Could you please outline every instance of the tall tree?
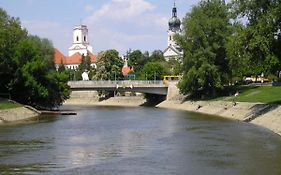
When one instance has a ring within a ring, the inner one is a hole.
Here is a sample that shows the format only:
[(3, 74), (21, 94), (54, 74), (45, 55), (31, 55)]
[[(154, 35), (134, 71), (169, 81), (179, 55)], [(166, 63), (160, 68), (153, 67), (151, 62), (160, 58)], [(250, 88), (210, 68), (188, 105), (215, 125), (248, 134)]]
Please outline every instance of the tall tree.
[[(236, 20), (243, 18), (244, 22), (244, 26), (237, 31), (231, 38), (231, 42), (228, 47), (229, 57), (234, 65), (238, 62), (237, 59), (243, 60), (243, 61), (247, 66), (242, 69), (237, 69), (245, 74), (254, 75), (259, 75), (263, 73), (268, 75), (273, 74), (280, 70), (281, 52), (280, 54), (281, 38), (280, 28), (281, 26), (281, 19), (280, 15), (281, 9), (281, 2), (274, 0), (233, 0), (232, 2), (234, 14), (236, 14)], [(233, 46), (240, 49), (235, 51)]]
[(149, 62), (145, 64), (142, 70), (142, 74), (146, 80), (162, 80), (164, 75), (166, 75), (168, 73), (168, 69), (161, 64), (162, 63), (156, 62)]
[(98, 80), (109, 80), (120, 79), (122, 78), (122, 74), (121, 69), (123, 65), (122, 59), (119, 56), (119, 55), (118, 51), (114, 50), (106, 50), (108, 51), (104, 51), (98, 54), (97, 59), (97, 64), (96, 62), (97, 68), (93, 77), (93, 79)]
[(230, 22), (229, 8), (228, 7), (223, 0), (209, 0), (207, 1), (201, 1), (198, 5), (193, 7), (191, 12), (186, 15), (183, 22), (183, 36), (177, 36), (178, 44), (183, 48), (184, 52), (183, 68), (184, 70), (183, 78), (179, 85), (180, 91), (185, 94), (191, 93), (192, 94), (202, 93), (206, 95), (215, 95), (217, 90), (223, 88), (225, 84), (228, 84), (230, 71), (228, 66), (228, 62), (226, 54), (226, 48), (227, 38), (231, 35), (232, 29)]
[(27, 38), (27, 31), (22, 29), (21, 26), (19, 19), (17, 18), (10, 17), (6, 12), (6, 11), (1, 8), (0, 9), (0, 51), (1, 49), (0, 56), (0, 91), (7, 91), (7, 85), (12, 78), (13, 74), (15, 71), (17, 67), (16, 63), (15, 63), (12, 58), (14, 53), (15, 53), (15, 48), (17, 45), (17, 43), (23, 39)]
[(54, 51), (52, 44), (49, 40), (40, 38), (36, 36), (28, 36), (26, 30), (21, 27), (19, 19), (8, 16), (4, 10), (0, 8), (0, 86), (0, 91), (10, 92), (12, 99), (24, 104), (28, 104), (40, 108), (50, 108), (59, 106), (63, 101), (69, 97), (70, 89), (67, 84), (67, 77), (65, 74), (56, 72), (53, 61)]
[(128, 55), (128, 65), (134, 68), (134, 71), (139, 72), (148, 60), (142, 53), (140, 50), (135, 50), (131, 52)]

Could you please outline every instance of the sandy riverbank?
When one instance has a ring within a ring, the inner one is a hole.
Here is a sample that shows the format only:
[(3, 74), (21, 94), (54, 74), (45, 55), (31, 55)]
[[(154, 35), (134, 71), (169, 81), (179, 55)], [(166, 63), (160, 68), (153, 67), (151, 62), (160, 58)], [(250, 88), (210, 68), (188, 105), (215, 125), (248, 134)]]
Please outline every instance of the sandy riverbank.
[(97, 100), (99, 99), (87, 98), (72, 98), (67, 100), (64, 104), (65, 105), (85, 105), (104, 106), (122, 106), (135, 107), (140, 106), (147, 101), (141, 96), (133, 96), (127, 97), (121, 96), (123, 97), (118, 97), (110, 98), (106, 100), (100, 101)]
[(258, 103), (251, 103), (239, 102), (235, 104), (233, 102), (221, 101), (187, 101), (183, 102), (175, 100), (173, 101), (165, 101), (156, 106), (162, 108), (177, 109), (189, 111), (193, 112), (197, 112), (206, 114), (219, 116), (231, 119), (243, 121), (248, 122), (262, 126), (267, 128), (280, 135), (281, 135), (281, 106)]
[(11, 108), (13, 109), (0, 110), (0, 123), (18, 122), (21, 121), (32, 119), (38, 117), (39, 113), (29, 107), (28, 107), (24, 106), (26, 107)]

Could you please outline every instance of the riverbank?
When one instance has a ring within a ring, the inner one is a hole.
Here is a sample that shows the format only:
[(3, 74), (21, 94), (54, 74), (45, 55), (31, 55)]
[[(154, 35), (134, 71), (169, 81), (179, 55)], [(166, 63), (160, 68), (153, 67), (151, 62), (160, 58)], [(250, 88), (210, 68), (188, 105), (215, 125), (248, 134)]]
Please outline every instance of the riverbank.
[(65, 105), (86, 105), (103, 106), (122, 106), (131, 107), (135, 107), (143, 105), (146, 101), (143, 96), (131, 96), (127, 97), (125, 96), (122, 96), (118, 97), (113, 97), (106, 100), (100, 101), (96, 98), (71, 98), (67, 100), (64, 104)]
[(41, 113), (37, 111), (37, 110), (27, 106), (22, 106), (24, 107), (20, 107), (9, 109), (0, 110), (0, 124), (14, 122), (18, 122), (35, 118)]
[(281, 136), (281, 105), (271, 104), (255, 103), (239, 102), (235, 103), (227, 101), (188, 101), (172, 100), (168, 101), (168, 100), (163, 102), (155, 107), (164, 108), (184, 110), (192, 112), (197, 112), (206, 114), (211, 115), (221, 116), (222, 117), (251, 123), (256, 124), (269, 129)]

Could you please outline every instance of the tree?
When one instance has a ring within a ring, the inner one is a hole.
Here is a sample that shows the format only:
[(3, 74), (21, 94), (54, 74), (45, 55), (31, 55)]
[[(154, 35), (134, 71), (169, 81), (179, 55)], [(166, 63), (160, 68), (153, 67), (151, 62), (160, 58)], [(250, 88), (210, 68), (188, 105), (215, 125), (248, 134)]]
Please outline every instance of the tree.
[(209, 0), (207, 1), (201, 1), (198, 5), (193, 7), (191, 12), (186, 15), (183, 22), (183, 35), (175, 37), (178, 43), (184, 51), (183, 66), (184, 71), (182, 80), (179, 84), (180, 91), (184, 94), (190, 93), (194, 95), (196, 94), (205, 95), (216, 95), (217, 90), (221, 90), (229, 81), (230, 72), (226, 52), (227, 39), (232, 33), (232, 26), (230, 23), (229, 7), (221, 0)]
[(59, 106), (63, 101), (69, 97), (70, 89), (67, 84), (67, 76), (63, 73), (56, 72), (53, 60), (54, 53), (54, 49), (51, 42), (46, 39), (42, 39), (36, 36), (28, 36), (26, 30), (21, 27), (19, 19), (8, 16), (4, 10), (0, 8), (0, 86), (0, 91), (9, 92), (13, 100), (15, 100), (21, 103), (31, 105), (40, 108), (50, 108)]
[[(270, 0), (233, 0), (232, 3), (233, 7), (233, 11), (236, 16), (235, 20), (239, 22), (240, 18), (244, 18), (245, 24), (237, 30), (235, 34), (231, 38), (231, 42), (228, 47), (229, 58), (230, 58), (233, 66), (238, 62), (237, 59), (243, 60), (246, 66), (236, 72), (243, 72), (243, 74), (255, 75), (259, 75), (263, 73), (267, 75), (274, 74), (280, 70), (281, 52), (280, 54), (281, 38), (280, 28), (281, 26), (281, 16), (280, 18), (281, 6), (280, 1)], [(234, 50), (233, 46), (241, 49)]]
[(122, 79), (122, 74), (121, 69), (123, 65), (123, 63), (120, 57), (119, 58), (119, 53), (115, 50), (106, 50), (108, 51), (104, 51), (98, 54), (97, 59), (97, 68), (93, 77), (93, 79), (98, 80), (109, 80)]
[(76, 80), (82, 80), (82, 73), (87, 70), (88, 72), (89, 70), (89, 76), (90, 78), (93, 74), (93, 68), (91, 66), (91, 61), (89, 56), (86, 56), (82, 55), (80, 64), (79, 65), (77, 70), (73, 71), (73, 72), (75, 75)]
[(154, 50), (150, 56), (150, 60), (148, 61), (154, 62), (158, 62), (165, 61), (165, 59), (162, 51), (160, 50)]
[(57, 107), (62, 104), (63, 101), (68, 98), (70, 93), (70, 89), (67, 83), (68, 78), (66, 74), (58, 72), (55, 69), (53, 61), (53, 49), (51, 43), (47, 44), (47, 40), (34, 36), (31, 36), (19, 42), (15, 50), (14, 60), (18, 68), (15, 70), (14, 77), (12, 78), (7, 86), (10, 93), (13, 99), (17, 101), (22, 103), (31, 105), (38, 108), (48, 108)]
[(134, 51), (129, 53), (128, 56), (128, 65), (132, 67), (133, 67), (136, 72), (140, 72), (141, 68), (143, 67), (146, 62), (146, 59), (140, 50), (134, 50)]
[(21, 25), (19, 19), (17, 18), (10, 17), (1, 7), (0, 9), (0, 51), (1, 49), (0, 56), (0, 91), (5, 92), (7, 92), (7, 85), (12, 78), (14, 72), (17, 67), (15, 63), (12, 58), (15, 51), (15, 48), (18, 42), (27, 37), (27, 31), (21, 28)]
[(149, 63), (145, 64), (142, 70), (142, 74), (146, 80), (162, 80), (164, 75), (166, 75), (168, 72), (167, 68), (162, 65), (161, 63), (157, 62), (147, 62)]

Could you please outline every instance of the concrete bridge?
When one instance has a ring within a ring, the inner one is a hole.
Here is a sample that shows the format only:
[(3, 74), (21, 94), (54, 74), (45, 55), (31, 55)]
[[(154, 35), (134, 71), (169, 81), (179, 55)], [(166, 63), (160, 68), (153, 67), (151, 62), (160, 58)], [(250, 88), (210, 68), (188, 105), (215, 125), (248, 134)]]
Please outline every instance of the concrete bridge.
[(168, 93), (168, 85), (164, 84), (163, 81), (154, 80), (150, 81), (142, 81), (127, 80), (123, 81), (69, 81), (68, 84), (72, 90), (73, 91), (80, 91), (99, 90), (103, 90), (121, 92), (136, 92), (152, 94), (163, 95), (167, 95)]

